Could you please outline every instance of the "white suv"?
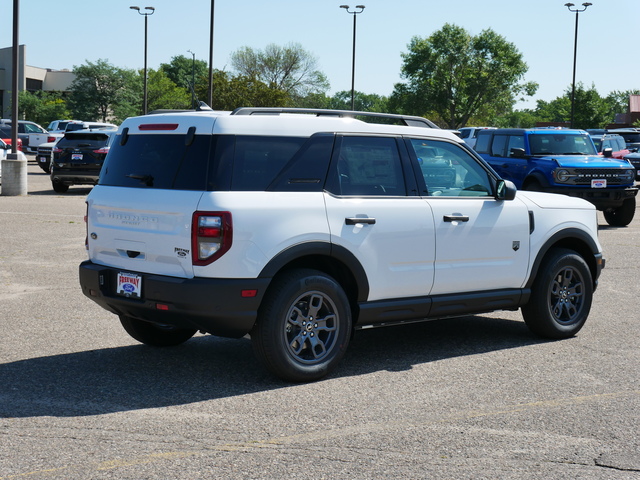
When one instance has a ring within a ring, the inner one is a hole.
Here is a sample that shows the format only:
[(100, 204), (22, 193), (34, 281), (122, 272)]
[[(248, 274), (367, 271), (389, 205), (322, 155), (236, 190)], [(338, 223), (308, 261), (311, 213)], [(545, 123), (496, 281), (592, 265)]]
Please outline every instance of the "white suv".
[[(87, 247), (89, 259), (80, 265), (80, 281), (84, 294), (118, 317), (128, 333), (138, 341), (155, 346), (178, 345), (199, 332), (238, 338), (250, 333), (256, 355), (270, 371), (288, 381), (312, 381), (329, 373), (343, 357), (354, 329), (520, 308), (531, 331), (553, 339), (575, 335), (586, 321), (603, 261), (597, 234), (596, 210), (588, 201), (537, 192), (517, 192), (457, 137), (422, 118), (338, 111), (246, 108), (230, 112), (195, 112), (142, 116), (124, 121), (106, 159), (99, 181), (87, 198)], [(368, 123), (370, 117), (399, 122), (404, 125)]]

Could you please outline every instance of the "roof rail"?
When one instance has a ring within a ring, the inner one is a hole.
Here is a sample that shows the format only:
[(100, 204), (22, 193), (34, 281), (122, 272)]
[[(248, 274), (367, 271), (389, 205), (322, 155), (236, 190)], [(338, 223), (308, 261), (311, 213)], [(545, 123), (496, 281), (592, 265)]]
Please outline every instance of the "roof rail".
[(358, 111), (327, 109), (305, 108), (269, 107), (241, 107), (232, 111), (230, 115), (278, 115), (282, 113), (303, 114), (314, 114), (317, 116), (331, 116), (343, 118), (368, 117), (393, 120), (407, 126), (413, 126), (429, 128), (441, 128), (424, 117), (382, 113)]

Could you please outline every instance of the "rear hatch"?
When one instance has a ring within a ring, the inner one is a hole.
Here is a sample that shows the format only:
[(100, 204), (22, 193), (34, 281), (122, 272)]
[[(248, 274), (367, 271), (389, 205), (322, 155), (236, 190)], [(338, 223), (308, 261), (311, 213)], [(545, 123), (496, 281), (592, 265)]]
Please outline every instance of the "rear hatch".
[(212, 115), (179, 114), (138, 117), (126, 120), (112, 143), (98, 184), (87, 197), (88, 258), (95, 263), (128, 271), (190, 278), (194, 277), (191, 253), (191, 226), (193, 212), (197, 210), (200, 199), (207, 189), (208, 163), (212, 129), (216, 117)]
[(53, 147), (54, 161), (57, 169), (70, 172), (99, 173), (109, 148), (110, 135), (103, 132), (88, 132), (84, 133), (68, 133)]

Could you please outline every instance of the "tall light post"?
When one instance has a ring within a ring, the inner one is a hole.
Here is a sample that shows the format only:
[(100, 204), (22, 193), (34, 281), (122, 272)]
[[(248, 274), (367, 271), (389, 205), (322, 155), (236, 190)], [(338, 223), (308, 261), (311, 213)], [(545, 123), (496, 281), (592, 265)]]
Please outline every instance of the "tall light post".
[(354, 90), (355, 82), (355, 67), (356, 45), (356, 21), (357, 15), (361, 13), (365, 9), (365, 5), (357, 5), (354, 10), (350, 10), (350, 5), (341, 5), (340, 8), (344, 8), (346, 12), (353, 15), (353, 41), (352, 64), (352, 72), (351, 95), (351, 110), (355, 110), (355, 88)]
[(144, 16), (144, 69), (143, 92), (143, 112), (146, 116), (148, 110), (147, 83), (147, 49), (148, 27), (148, 16), (152, 15), (155, 11), (155, 8), (150, 6), (145, 7), (146, 12), (141, 11), (140, 7), (136, 6), (130, 6), (130, 9), (136, 10), (139, 14)]
[(192, 54), (192, 79), (191, 83), (192, 99), (192, 106), (195, 110), (196, 108), (195, 87), (195, 53), (190, 50), (187, 51)]
[(574, 48), (573, 71), (572, 85), (571, 102), (571, 108), (570, 127), (573, 128), (574, 126), (575, 104), (575, 94), (576, 72), (577, 47), (578, 31), (578, 27), (579, 13), (585, 11), (593, 3), (586, 2), (582, 4), (582, 8), (571, 8), (575, 6), (573, 3), (566, 3), (565, 5), (569, 10), (571, 12), (575, 12), (575, 29)]

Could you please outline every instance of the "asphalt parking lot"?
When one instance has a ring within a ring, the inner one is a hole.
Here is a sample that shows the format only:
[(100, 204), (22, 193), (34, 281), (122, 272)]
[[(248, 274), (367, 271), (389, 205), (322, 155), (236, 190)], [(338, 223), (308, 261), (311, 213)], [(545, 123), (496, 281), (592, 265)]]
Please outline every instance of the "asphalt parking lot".
[(115, 317), (83, 297), (77, 282), (77, 266), (85, 257), (84, 199), (90, 189), (73, 186), (66, 194), (54, 194), (47, 175), (29, 159), (27, 196), (0, 198), (0, 479), (490, 479), (640, 479), (640, 357), (639, 348), (640, 211), (629, 227), (611, 229), (600, 215), (600, 238), (607, 261), (587, 324), (576, 337), (562, 341), (544, 341), (530, 335), (518, 312), (502, 312), (357, 333), (341, 366), (327, 379), (313, 384), (289, 385), (270, 377), (254, 359), (248, 339), (232, 340), (200, 335), (175, 349), (155, 349), (139, 345), (126, 334)]

